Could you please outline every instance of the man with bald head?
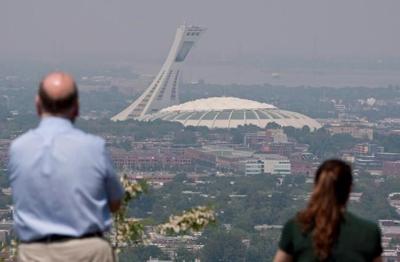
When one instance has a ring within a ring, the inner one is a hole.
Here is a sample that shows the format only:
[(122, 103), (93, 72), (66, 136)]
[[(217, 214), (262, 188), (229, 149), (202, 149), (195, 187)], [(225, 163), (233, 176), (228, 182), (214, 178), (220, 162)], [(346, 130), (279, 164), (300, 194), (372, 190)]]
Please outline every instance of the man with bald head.
[(64, 117), (72, 121), (73, 122), (79, 113), (78, 97), (78, 93), (76, 85), (73, 79), (70, 75), (63, 73), (53, 73), (45, 77), (40, 84), (38, 94), (36, 98), (36, 105), (37, 111), (40, 116), (46, 116), (50, 115)]
[(60, 72), (56, 72), (48, 75), (41, 81), (36, 99), (36, 108), (41, 120), (37, 128), (29, 131), (15, 140), (10, 147), (8, 170), (11, 184), (14, 207), (14, 219), (15, 229), (21, 243), (18, 250), (18, 261), (113, 261), (113, 252), (108, 242), (103, 239), (103, 233), (111, 227), (111, 217), (110, 213), (118, 210), (124, 192), (114, 171), (109, 157), (106, 151), (104, 139), (85, 133), (74, 127), (73, 123), (79, 114), (78, 90), (74, 80), (70, 75)]

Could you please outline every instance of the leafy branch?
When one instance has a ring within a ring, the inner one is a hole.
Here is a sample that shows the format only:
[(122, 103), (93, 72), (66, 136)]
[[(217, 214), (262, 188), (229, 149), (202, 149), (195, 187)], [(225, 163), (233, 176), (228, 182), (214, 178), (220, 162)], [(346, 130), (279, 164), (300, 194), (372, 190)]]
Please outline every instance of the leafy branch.
[[(114, 249), (119, 253), (122, 248), (143, 243), (145, 238), (144, 233), (144, 227), (140, 220), (133, 218), (128, 218), (127, 212), (129, 203), (148, 191), (148, 184), (143, 180), (133, 182), (124, 174), (121, 178), (121, 183), (126, 191), (119, 211), (114, 214), (114, 230), (110, 237)], [(209, 207), (199, 206), (183, 212), (179, 215), (171, 215), (167, 223), (155, 226), (155, 227), (159, 233), (164, 235), (183, 234), (187, 234), (201, 231), (207, 226), (216, 222), (214, 211)]]

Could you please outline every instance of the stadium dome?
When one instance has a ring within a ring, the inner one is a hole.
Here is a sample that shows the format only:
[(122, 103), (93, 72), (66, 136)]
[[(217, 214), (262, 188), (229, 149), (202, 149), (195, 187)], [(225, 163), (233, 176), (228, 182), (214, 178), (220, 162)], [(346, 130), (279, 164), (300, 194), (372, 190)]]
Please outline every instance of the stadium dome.
[(275, 123), (284, 127), (291, 126), (296, 128), (300, 128), (307, 126), (313, 130), (321, 127), (320, 123), (313, 119), (304, 115), (294, 112), (279, 109), (272, 105), (255, 101), (231, 97), (212, 97), (210, 98), (200, 99), (173, 106), (168, 107), (161, 110), (156, 113), (143, 116), (140, 120), (151, 121), (159, 119), (161, 120), (179, 122), (186, 126), (205, 126), (211, 129), (216, 128), (235, 128), (241, 125), (255, 125), (263, 128), (270, 123)]

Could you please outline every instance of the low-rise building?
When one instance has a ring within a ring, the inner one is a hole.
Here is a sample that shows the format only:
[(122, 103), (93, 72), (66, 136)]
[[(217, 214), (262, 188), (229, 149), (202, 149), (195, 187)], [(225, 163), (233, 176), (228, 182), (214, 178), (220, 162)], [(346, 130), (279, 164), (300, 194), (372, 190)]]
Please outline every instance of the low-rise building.
[(346, 134), (350, 135), (355, 138), (360, 139), (364, 139), (373, 140), (374, 131), (373, 128), (364, 126), (353, 125), (345, 124), (338, 124), (334, 125), (331, 125), (326, 127), (328, 131), (329, 131), (331, 135), (342, 134)]
[(119, 150), (120, 151), (112, 151), (111, 153), (112, 159), (116, 168), (122, 170), (122, 169), (135, 170), (146, 170), (169, 169), (188, 169), (191, 165), (191, 159), (181, 154), (176, 154), (169, 152), (162, 152), (155, 150), (137, 150), (133, 152), (127, 152)]
[(314, 173), (314, 168), (315, 170), (313, 163), (308, 161), (298, 159), (292, 160), (291, 158), (291, 173), (294, 175), (310, 175)]
[(400, 240), (400, 220), (379, 220), (379, 225), (381, 229), (382, 235), (386, 237), (391, 237)]
[(261, 152), (271, 154), (276, 154), (286, 156), (290, 156), (295, 150), (295, 143), (291, 142), (286, 142), (288, 143), (269, 143), (262, 146), (260, 150)]
[(265, 174), (278, 175), (290, 175), (291, 173), (291, 163), (289, 159), (287, 157), (279, 155), (271, 154), (256, 154), (254, 157), (262, 161), (264, 166), (264, 172)]
[(248, 146), (253, 147), (261, 144), (272, 143), (286, 143), (288, 142), (288, 138), (283, 129), (266, 129), (268, 130), (261, 131), (254, 133), (249, 133), (245, 134), (244, 139), (244, 144)]
[(252, 159), (250, 160), (246, 160), (244, 164), (245, 166), (245, 175), (259, 175), (264, 173), (264, 162), (261, 160), (256, 159)]
[(184, 156), (192, 161), (193, 164), (196, 164), (209, 167), (215, 167), (217, 158), (216, 155), (209, 151), (204, 150), (200, 148), (188, 148), (184, 150)]

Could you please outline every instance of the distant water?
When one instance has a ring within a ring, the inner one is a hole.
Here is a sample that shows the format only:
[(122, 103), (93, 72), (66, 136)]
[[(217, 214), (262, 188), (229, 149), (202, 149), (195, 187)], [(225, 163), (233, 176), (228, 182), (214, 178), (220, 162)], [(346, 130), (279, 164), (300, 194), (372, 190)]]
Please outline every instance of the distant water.
[[(292, 86), (316, 86), (339, 87), (351, 87), (355, 86), (376, 87), (386, 87), (390, 85), (400, 85), (400, 70), (383, 70), (349, 69), (319, 69), (317, 70), (305, 68), (293, 69), (262, 69), (254, 67), (222, 65), (201, 65), (187, 64), (183, 72), (183, 77), (185, 82), (195, 82), (203, 79), (206, 83), (223, 84), (262, 84), (267, 83), (275, 85)], [(156, 64), (146, 65), (142, 64), (135, 68), (142, 74), (157, 74), (161, 66)]]
[(348, 70), (344, 71), (340, 70), (318, 70), (306, 69), (274, 70), (262, 70), (255, 68), (243, 68), (224, 66), (212, 66), (206, 67), (192, 66), (185, 69), (185, 81), (197, 81), (202, 78), (207, 82), (214, 83), (229, 84), (233, 83), (248, 84), (260, 84), (267, 83), (288, 86), (321, 86), (338, 87), (355, 86), (378, 87), (386, 87), (389, 85), (400, 85), (400, 71), (388, 71)]

